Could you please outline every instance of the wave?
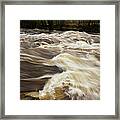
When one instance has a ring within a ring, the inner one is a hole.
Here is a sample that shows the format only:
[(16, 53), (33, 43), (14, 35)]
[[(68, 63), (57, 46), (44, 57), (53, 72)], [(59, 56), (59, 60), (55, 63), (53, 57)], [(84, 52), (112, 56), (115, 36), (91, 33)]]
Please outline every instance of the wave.
[(39, 91), (40, 93), (40, 99), (44, 99), (46, 98), (48, 93), (50, 94), (48, 95), (53, 97), (52, 98), (56, 99), (60, 98), (55, 97), (55, 89), (58, 87), (65, 91), (65, 95), (67, 95), (72, 99), (99, 99), (100, 83), (99, 84), (100, 74), (99, 67), (92, 61), (87, 60), (83, 60), (79, 58), (74, 56), (67, 53), (62, 53), (64, 54), (60, 54), (52, 59), (52, 61), (55, 65), (64, 70), (65, 71), (59, 74), (55, 74), (47, 83), (44, 87), (43, 91)]
[[(22, 95), (24, 94), (34, 97), (33, 92), (37, 92), (37, 99), (44, 100), (63, 100), (67, 99), (72, 100), (96, 100), (100, 99), (100, 37), (99, 35), (95, 35), (89, 34), (85, 32), (73, 31), (65, 31), (67, 32), (53, 33), (52, 34), (44, 33), (31, 35), (27, 33), (28, 34), (21, 34), (20, 37), (20, 46), (21, 44), (20, 51), (20, 90)], [(20, 98), (23, 99), (24, 97)]]

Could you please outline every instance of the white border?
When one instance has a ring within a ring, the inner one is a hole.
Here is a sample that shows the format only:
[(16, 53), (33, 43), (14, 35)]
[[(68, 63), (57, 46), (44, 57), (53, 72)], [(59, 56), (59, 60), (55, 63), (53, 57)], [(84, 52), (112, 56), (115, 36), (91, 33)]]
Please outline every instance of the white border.
[[(5, 115), (115, 115), (115, 5), (68, 5), (70, 6), (62, 5), (9, 5), (5, 5)], [(20, 56), (19, 52), (20, 46), (20, 40), (19, 36), (20, 26), (20, 20), (26, 20), (48, 20), (46, 19), (58, 20), (62, 19), (67, 20), (100, 20), (100, 24), (101, 54), (101, 65), (100, 72), (101, 76), (100, 80), (101, 88), (101, 96), (100, 100), (72, 101), (49, 101), (51, 100), (45, 101), (31, 101), (29, 100), (25, 101), (20, 99), (20, 63)]]

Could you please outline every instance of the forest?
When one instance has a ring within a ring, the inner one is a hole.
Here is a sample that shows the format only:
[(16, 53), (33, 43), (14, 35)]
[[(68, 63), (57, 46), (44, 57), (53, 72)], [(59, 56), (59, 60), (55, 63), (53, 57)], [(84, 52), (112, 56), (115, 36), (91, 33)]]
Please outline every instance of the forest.
[(55, 30), (63, 31), (72, 30), (77, 31), (84, 32), (84, 31), (88, 33), (100, 33), (100, 20), (21, 20), (20, 22), (20, 26), (21, 28), (32, 29), (36, 29), (34, 28), (41, 29), (45, 29), (50, 31)]

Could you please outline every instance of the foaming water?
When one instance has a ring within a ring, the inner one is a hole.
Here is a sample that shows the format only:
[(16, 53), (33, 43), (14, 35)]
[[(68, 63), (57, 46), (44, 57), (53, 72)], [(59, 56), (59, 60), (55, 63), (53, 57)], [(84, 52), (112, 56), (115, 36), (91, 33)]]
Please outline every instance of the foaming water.
[(99, 86), (100, 73), (99, 68), (94, 61), (84, 60), (81, 59), (77, 57), (74, 57), (74, 56), (67, 53), (62, 53), (64, 54), (60, 54), (52, 59), (51, 61), (57, 66), (63, 69), (65, 71), (60, 74), (55, 74), (47, 83), (44, 87), (44, 88), (42, 92), (40, 90), (40, 94), (44, 94), (45, 96), (46, 92), (48, 92), (52, 95), (54, 96), (55, 88), (57, 87), (61, 87), (59, 88), (65, 89), (65, 87), (67, 87), (65, 91), (66, 95), (70, 95), (68, 96), (72, 99), (99, 99), (100, 85)]
[[(30, 35), (29, 33), (25, 34), (21, 34), (21, 40), (20, 38), (21, 46), (21, 52), (20, 59), (21, 63), (20, 68), (20, 74), (21, 80), (20, 84), (21, 90), (21, 94), (27, 95), (28, 95), (29, 92), (29, 96), (34, 97), (33, 92), (37, 92), (38, 96), (36, 97), (41, 100), (63, 100), (67, 99), (72, 100), (96, 100), (100, 99), (100, 39), (99, 35), (94, 35), (83, 32), (75, 31), (65, 31), (67, 32), (59, 33), (55, 33), (49, 34), (45, 33)], [(26, 96), (22, 97), (20, 99), (24, 99)], [(26, 93), (27, 90), (27, 94)]]
[(67, 53), (63, 53), (61, 54), (60, 54), (55, 57), (51, 60), (53, 64), (54, 64), (59, 67), (65, 70), (75, 70), (73, 71), (87, 69), (96, 67), (97, 64), (99, 67), (99, 62), (94, 60), (82, 59), (79, 57), (77, 57)]

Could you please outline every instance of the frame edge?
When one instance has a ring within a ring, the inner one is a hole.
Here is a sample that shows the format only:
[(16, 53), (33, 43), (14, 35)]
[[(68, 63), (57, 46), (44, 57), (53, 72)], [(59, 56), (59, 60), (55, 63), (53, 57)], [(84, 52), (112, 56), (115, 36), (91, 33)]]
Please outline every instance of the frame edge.
[[(5, 104), (2, 103), (5, 101), (5, 80), (4, 82), (5, 78), (5, 5), (10, 5), (15, 4), (20, 5), (22, 3), (23, 5), (23, 1), (2, 1), (1, 4), (1, 67), (0, 65), (1, 69), (1, 89), (0, 93), (1, 92), (0, 96), (1, 96), (0, 100), (1, 104), (0, 102), (1, 106), (0, 104), (1, 110), (0, 119), (3, 118), (1, 119), (8, 118), (6, 119), (10, 118), (11, 120), (11, 118), (15, 119), (18, 118), (18, 117), (23, 119), (23, 118), (27, 119), (25, 118), (29, 119), (26, 115), (24, 116), (20, 116), (22, 117), (16, 115), (16, 117), (11, 115), (9, 116), (10, 115), (5, 115)], [(119, 34), (120, 18), (120, 2), (118, 1), (114, 1), (116, 2), (112, 2), (110, 3), (115, 5), (115, 60), (116, 58), (115, 63), (116, 61), (115, 66), (115, 86), (118, 88), (115, 88), (115, 115), (109, 115), (111, 116), (110, 118), (115, 118), (119, 119), (119, 99), (117, 99), (117, 97), (119, 98), (119, 66), (118, 68), (119, 64), (119, 39), (120, 41)], [(47, 117), (47, 116), (45, 117), (41, 115), (42, 116), (41, 119), (51, 118), (55, 119), (59, 119), (65, 117), (63, 118), (70, 119), (64, 116), (60, 117), (61, 116), (56, 116), (50, 117), (51, 115)], [(65, 4), (69, 3), (69, 1), (67, 2), (59, 2), (61, 3), (57, 2), (58, 3), (54, 2), (50, 3), (51, 4)], [(36, 4), (41, 2), (47, 4), (48, 4), (48, 1), (37, 1), (37, 3)], [(103, 118), (101, 119), (108, 118), (106, 115), (103, 117), (98, 117), (97, 119)], [(103, 1), (99, 1), (94, 3), (98, 4), (100, 3), (104, 4)], [(85, 119), (84, 116), (80, 115), (79, 118)], [(29, 1), (25, 1), (25, 5), (29, 3)], [(33, 120), (34, 116), (32, 116), (31, 118), (30, 116), (30, 120), (32, 118)], [(87, 118), (90, 117), (90, 119), (93, 119), (89, 116), (85, 118), (89, 119)], [(104, 3), (106, 4), (110, 2), (110, 1), (106, 2)], [(38, 117), (40, 116), (36, 116), (37, 119), (39, 119)], [(81, 2), (84, 3), (84, 1)], [(95, 120), (96, 118), (96, 117), (94, 118)], [(85, 2), (87, 2), (86, 0)], [(89, 4), (88, 2), (87, 4)], [(91, 4), (93, 4), (92, 2)], [(116, 80), (117, 78), (118, 80)], [(71, 118), (73, 118), (72, 116)]]

